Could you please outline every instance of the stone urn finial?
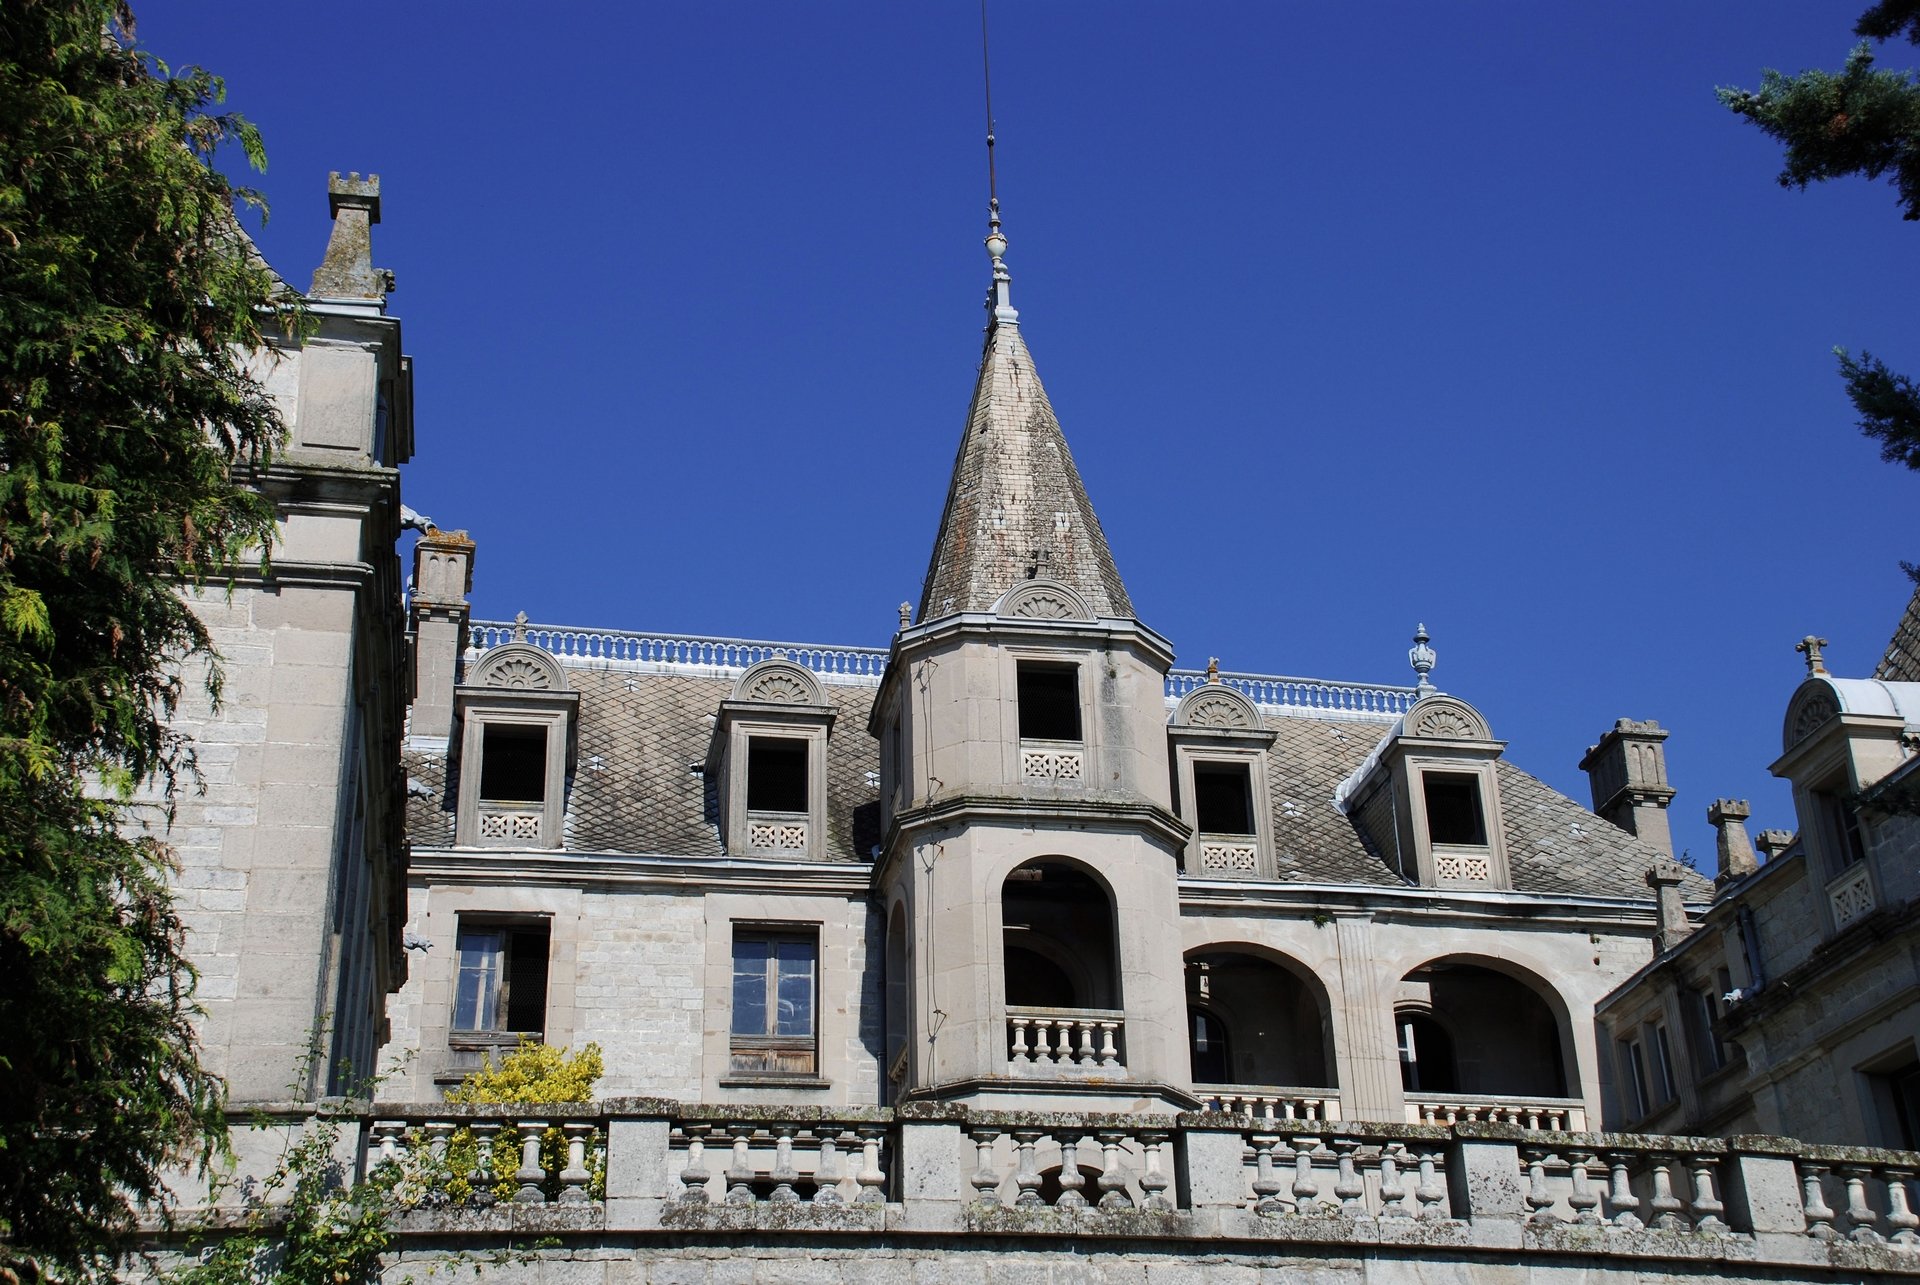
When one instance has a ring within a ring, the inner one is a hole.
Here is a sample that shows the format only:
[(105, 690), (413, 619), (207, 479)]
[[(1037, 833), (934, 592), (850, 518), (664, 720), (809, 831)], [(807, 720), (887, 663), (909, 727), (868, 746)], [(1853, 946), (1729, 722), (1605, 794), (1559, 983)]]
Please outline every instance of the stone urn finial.
[(523, 610), (516, 613), (513, 624), (513, 640), (517, 642), (524, 642), (526, 638), (526, 628), (528, 621), (528, 615)]
[(1417, 675), (1416, 692), (1423, 697), (1438, 690), (1430, 681), (1429, 676), (1437, 661), (1437, 653), (1430, 645), (1430, 637), (1423, 623), (1419, 623), (1413, 638), (1414, 645), (1408, 653), (1409, 663)]
[(1809, 634), (1795, 645), (1795, 650), (1804, 655), (1809, 676), (1823, 676), (1828, 674), (1821, 649), (1830, 644), (1828, 639)]
[(1218, 657), (1209, 657), (1206, 673), (1206, 681), (1210, 684), (1220, 683), (1219, 674)]

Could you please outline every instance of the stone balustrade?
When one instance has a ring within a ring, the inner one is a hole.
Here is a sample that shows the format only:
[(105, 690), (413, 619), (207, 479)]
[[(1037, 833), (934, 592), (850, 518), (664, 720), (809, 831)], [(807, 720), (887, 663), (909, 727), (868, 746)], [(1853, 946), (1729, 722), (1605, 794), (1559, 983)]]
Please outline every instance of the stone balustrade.
[[(345, 1174), (390, 1170), (410, 1208), (394, 1228), (402, 1252), (425, 1255), (486, 1246), (488, 1237), (524, 1229), (591, 1256), (657, 1233), (680, 1245), (815, 1245), (826, 1235), (854, 1252), (870, 1242), (846, 1238), (896, 1232), (960, 1250), (1025, 1237), (1072, 1236), (1091, 1246), (1175, 1242), (1183, 1253), (1266, 1254), (1262, 1246), (1311, 1245), (1315, 1255), (1396, 1252), (1516, 1265), (1561, 1262), (1574, 1253), (1599, 1266), (1662, 1274), (1661, 1262), (1755, 1281), (1920, 1273), (1920, 1219), (1915, 1201), (1920, 1154), (1813, 1145), (1773, 1137), (1702, 1138), (1560, 1131), (1500, 1123), (1375, 1123), (1303, 1118), (1310, 1092), (1232, 1090), (1200, 1112), (1149, 1115), (981, 1110), (922, 1102), (894, 1109), (686, 1103), (638, 1098), (548, 1107), (350, 1104), (335, 1111)], [(154, 1236), (216, 1235), (235, 1222), (216, 1215)], [(275, 1146), (309, 1127), (282, 1111)], [(240, 1136), (235, 1140), (264, 1172), (272, 1157)]]
[(1115, 1070), (1124, 1066), (1123, 1046), (1124, 1012), (1116, 1010), (1008, 1006), (1007, 1011), (1009, 1064), (1018, 1073), (1032, 1072)]
[(478, 835), (481, 845), (539, 844), (544, 826), (544, 806), (539, 803), (507, 802), (481, 799), (477, 804)]
[(474, 621), (469, 624), (466, 660), (471, 663), (488, 649), (520, 638), (568, 661), (737, 672), (768, 659), (786, 659), (807, 669), (829, 683), (875, 684), (884, 670), (889, 649), (736, 639), (720, 637), (552, 626), (493, 621)]
[[(1217, 676), (1218, 681), (1240, 692), (1258, 706), (1280, 709), (1298, 709), (1390, 720), (1406, 712), (1416, 697), (1415, 688), (1362, 684), (1298, 677), (1221, 672)], [(1211, 680), (1207, 671), (1174, 668), (1166, 679), (1166, 696), (1171, 704)]]
[(1475, 1095), (1408, 1092), (1405, 1101), (1407, 1123), (1450, 1125), (1460, 1123), (1489, 1123), (1510, 1124), (1529, 1129), (1584, 1131), (1587, 1126), (1585, 1103), (1579, 1099), (1572, 1099), (1494, 1095)]
[(1864, 862), (1857, 862), (1827, 884), (1826, 888), (1835, 931), (1841, 930), (1871, 913), (1876, 906), (1868, 865)]
[(1202, 1111), (1252, 1117), (1265, 1121), (1317, 1123), (1342, 1120), (1342, 1108), (1338, 1090), (1329, 1088), (1233, 1085), (1196, 1085), (1193, 1092), (1202, 1099)]

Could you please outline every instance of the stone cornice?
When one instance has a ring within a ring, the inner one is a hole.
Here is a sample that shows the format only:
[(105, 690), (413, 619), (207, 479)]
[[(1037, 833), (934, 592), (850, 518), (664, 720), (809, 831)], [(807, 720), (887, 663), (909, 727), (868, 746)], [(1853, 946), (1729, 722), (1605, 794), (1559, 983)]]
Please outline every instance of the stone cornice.
[(409, 877), (415, 883), (491, 885), (503, 884), (575, 887), (619, 887), (630, 890), (737, 891), (844, 896), (864, 899), (868, 893), (870, 867), (865, 863), (833, 862), (779, 862), (737, 858), (710, 858), (537, 850), (413, 846)]

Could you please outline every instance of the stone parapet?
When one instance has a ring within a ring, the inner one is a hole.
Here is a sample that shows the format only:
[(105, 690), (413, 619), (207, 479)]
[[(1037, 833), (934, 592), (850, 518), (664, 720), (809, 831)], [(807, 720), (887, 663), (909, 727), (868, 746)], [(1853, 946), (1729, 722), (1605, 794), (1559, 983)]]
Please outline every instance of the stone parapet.
[[(1920, 1276), (1920, 1222), (1910, 1201), (1920, 1153), (1816, 1146), (1776, 1137), (1715, 1138), (1555, 1131), (1492, 1123), (1440, 1125), (1277, 1120), (1215, 1111), (1159, 1115), (971, 1110), (942, 1102), (866, 1109), (676, 1102), (652, 1097), (544, 1107), (342, 1103), (332, 1113), (362, 1145), (359, 1174), (398, 1165), (422, 1199), (396, 1221), (395, 1261), (489, 1248), (503, 1235), (552, 1237), (539, 1259), (670, 1256), (699, 1245), (706, 1257), (924, 1250), (979, 1255), (982, 1271), (999, 1257), (1042, 1251), (1048, 1238), (1072, 1237), (1080, 1253), (1250, 1256), (1276, 1264), (1304, 1253), (1361, 1271), (1360, 1255), (1414, 1253), (1478, 1269), (1494, 1263), (1552, 1271), (1576, 1262), (1630, 1270), (1774, 1280), (1822, 1280), (1869, 1275)], [(446, 1192), (444, 1162), (452, 1143), (474, 1147), (486, 1170), (517, 1185), (513, 1198), (454, 1201)], [(234, 1222), (232, 1205), (203, 1208), (169, 1235), (213, 1234)], [(278, 1137), (300, 1126), (282, 1111), (270, 1124)], [(558, 1130), (564, 1145), (541, 1147)]]

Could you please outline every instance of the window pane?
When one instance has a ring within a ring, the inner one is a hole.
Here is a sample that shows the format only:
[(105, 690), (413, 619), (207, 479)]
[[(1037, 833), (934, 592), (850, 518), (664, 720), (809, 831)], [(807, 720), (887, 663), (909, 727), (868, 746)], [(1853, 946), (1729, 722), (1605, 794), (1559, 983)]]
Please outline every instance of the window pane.
[(505, 935), (500, 931), (466, 930), (459, 933), (457, 945), (459, 960), (453, 1028), (457, 1030), (492, 1030), (498, 1027), (499, 974)]
[(768, 962), (771, 943), (765, 939), (736, 938), (733, 947), (733, 983), (732, 1032), (737, 1035), (758, 1036), (768, 1033), (767, 1014)]
[(776, 944), (778, 963), (777, 1025), (774, 1033), (783, 1036), (809, 1036), (813, 1034), (814, 977), (815, 948), (812, 942), (782, 941)]

